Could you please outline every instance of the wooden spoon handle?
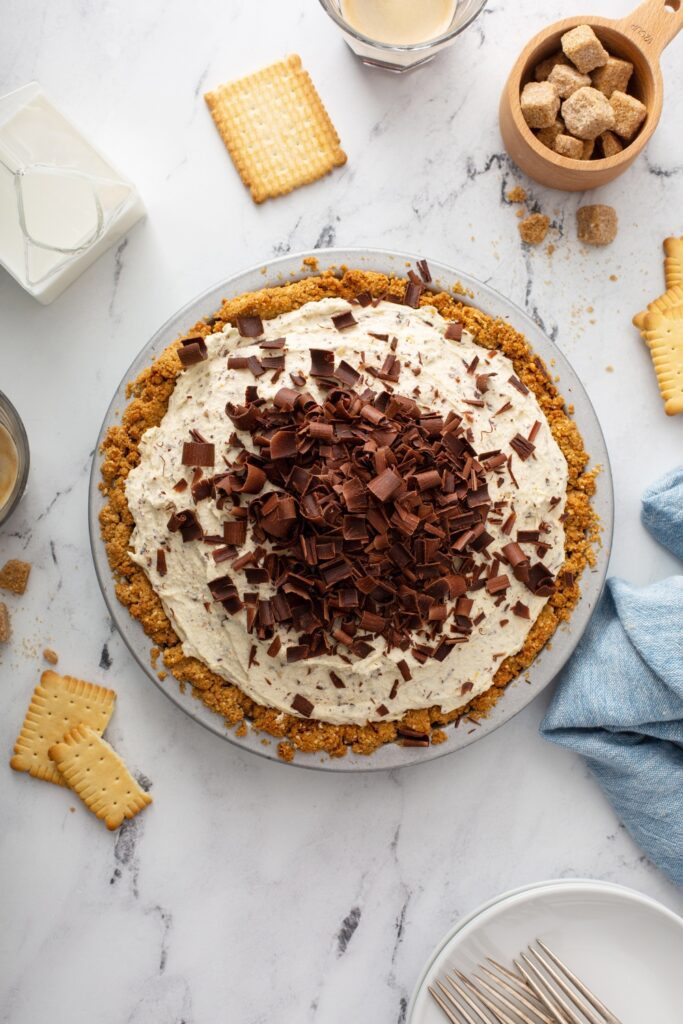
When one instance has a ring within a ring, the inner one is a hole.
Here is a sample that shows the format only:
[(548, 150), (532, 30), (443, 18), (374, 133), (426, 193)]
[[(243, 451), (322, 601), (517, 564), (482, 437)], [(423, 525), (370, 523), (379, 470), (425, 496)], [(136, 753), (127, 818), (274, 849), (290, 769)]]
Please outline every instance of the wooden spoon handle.
[(647, 0), (626, 17), (615, 23), (615, 27), (632, 39), (651, 60), (656, 62), (664, 49), (673, 39), (683, 27), (683, 0)]

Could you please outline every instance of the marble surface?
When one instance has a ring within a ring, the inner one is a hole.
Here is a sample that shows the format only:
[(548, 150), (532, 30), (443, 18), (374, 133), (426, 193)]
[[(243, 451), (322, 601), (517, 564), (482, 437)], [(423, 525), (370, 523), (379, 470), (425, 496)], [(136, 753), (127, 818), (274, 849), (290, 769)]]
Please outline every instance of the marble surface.
[[(581, 760), (537, 737), (544, 696), (501, 730), (457, 755), (406, 772), (348, 777), (297, 770), (252, 757), (209, 734), (177, 711), (135, 666), (109, 622), (90, 561), (85, 496), (93, 446), (110, 395), (139, 348), (171, 313), (214, 281), (279, 253), (338, 244), (405, 248), (459, 266), (504, 292), (542, 323), (578, 370), (601, 418), (612, 460), (618, 509), (611, 570), (642, 584), (680, 570), (639, 523), (639, 498), (645, 484), (676, 463), (683, 450), (683, 421), (665, 418), (646, 351), (630, 323), (631, 314), (662, 290), (660, 240), (683, 229), (682, 42), (663, 56), (667, 96), (661, 126), (643, 158), (598, 196), (618, 209), (621, 231), (612, 247), (588, 252), (575, 241), (575, 208), (597, 197), (553, 193), (524, 180), (504, 155), (496, 124), (497, 99), (508, 69), (529, 34), (568, 12), (566, 3), (493, 0), (447, 55), (402, 79), (357, 64), (315, 0), (183, 4), (176, 0), (90, 5), (4, 0), (0, 44), (0, 93), (35, 78), (140, 187), (150, 216), (49, 308), (42, 308), (0, 272), (0, 385), (19, 408), (31, 437), (33, 463), (28, 492), (14, 518), (0, 530), (0, 558), (27, 557), (35, 566), (26, 598), (10, 599), (15, 639), (0, 655), (1, 745), (7, 756), (48, 645), (60, 652), (60, 669), (116, 687), (120, 700), (108, 734), (130, 763), (151, 781), (155, 804), (134, 822), (112, 836), (66, 792), (5, 770), (2, 784), (0, 1021), (117, 1024), (371, 1020), (401, 1023), (412, 986), (430, 949), (458, 917), (502, 890), (549, 877), (591, 876), (634, 886), (681, 913), (683, 898), (647, 861), (625, 833)], [(255, 208), (245, 193), (204, 108), (203, 90), (293, 51), (300, 53), (331, 113), (350, 158), (346, 167), (307, 189)], [(551, 215), (553, 252), (523, 248), (505, 191), (518, 182), (529, 189), (530, 207)], [(603, 0), (597, 14), (622, 14), (625, 1)]]

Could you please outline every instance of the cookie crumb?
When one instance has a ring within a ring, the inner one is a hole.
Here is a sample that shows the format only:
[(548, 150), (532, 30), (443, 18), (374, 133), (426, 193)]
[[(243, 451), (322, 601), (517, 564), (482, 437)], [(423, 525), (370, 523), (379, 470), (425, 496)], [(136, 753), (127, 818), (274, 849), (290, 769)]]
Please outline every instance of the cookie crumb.
[(606, 372), (610, 373), (614, 372), (614, 367), (610, 364), (605, 367)]
[(11, 627), (9, 611), (5, 603), (0, 602), (0, 643), (6, 643), (10, 640), (11, 634)]
[(286, 762), (291, 763), (294, 758), (294, 748), (290, 743), (281, 742), (277, 747), (279, 757)]
[(23, 595), (26, 589), (31, 568), (31, 564), (17, 559), (7, 561), (0, 571), (0, 588), (4, 589), (19, 595)]
[(609, 275), (609, 279), (610, 281), (615, 282), (619, 280), (618, 276), (614, 274)]
[(556, 250), (556, 246), (552, 243), (549, 243), (546, 248), (546, 252), (549, 257), (553, 255)]
[(519, 231), (523, 241), (529, 245), (538, 245), (543, 242), (547, 234), (549, 227), (549, 219), (546, 215), (535, 213), (529, 216), (520, 222), (519, 227)]
[(578, 208), (577, 213), (577, 230), (579, 240), (590, 245), (607, 245), (614, 241), (618, 230), (618, 221), (616, 212), (613, 207), (601, 204), (597, 204)]
[(54, 650), (49, 648), (45, 648), (42, 653), (43, 657), (45, 661), (52, 665), (56, 665), (58, 662), (58, 654)]
[(516, 204), (525, 202), (527, 198), (527, 191), (520, 185), (515, 185), (506, 195), (506, 199), (511, 203)]
[(446, 733), (441, 729), (433, 729), (431, 733), (431, 741), (432, 745), (437, 745), (446, 742), (448, 737)]
[(235, 735), (241, 738), (247, 735), (247, 724), (243, 721), (235, 728)]

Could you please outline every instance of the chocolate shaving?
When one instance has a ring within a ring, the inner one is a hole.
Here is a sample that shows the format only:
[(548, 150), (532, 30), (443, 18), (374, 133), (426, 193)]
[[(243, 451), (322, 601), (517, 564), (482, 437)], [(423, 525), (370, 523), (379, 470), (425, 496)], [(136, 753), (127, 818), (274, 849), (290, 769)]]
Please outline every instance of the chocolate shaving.
[(238, 332), (242, 338), (259, 338), (264, 332), (263, 322), (260, 316), (256, 315), (249, 316), (245, 315), (236, 317), (236, 324)]
[(520, 458), (522, 461), (526, 461), (533, 453), (535, 449), (535, 445), (529, 440), (518, 433), (510, 440), (510, 445)]
[(202, 467), (214, 466), (215, 457), (215, 447), (213, 443), (194, 442), (184, 442), (182, 456), (182, 464), (187, 466)]
[(223, 522), (223, 538), (226, 544), (236, 547), (240, 547), (245, 543), (247, 527), (246, 521), (242, 520), (243, 521)]
[(513, 375), (509, 379), (509, 383), (519, 392), (523, 395), (529, 394), (529, 390), (519, 378)]
[(425, 284), (428, 284), (432, 282), (432, 279), (429, 267), (427, 262), (424, 258), (415, 262), (419, 272)]
[(348, 311), (332, 316), (332, 321), (335, 327), (338, 331), (342, 331), (351, 328), (357, 324), (357, 322), (351, 311)]
[(311, 365), (311, 376), (315, 377), (332, 378), (334, 375), (334, 351), (326, 349), (310, 349)]
[(228, 369), (246, 369), (248, 366), (248, 359), (246, 356), (232, 355), (228, 355), (227, 365)]
[(449, 340), (454, 340), (458, 341), (461, 340), (463, 331), (463, 324), (458, 322), (450, 322), (447, 326), (444, 333), (444, 337)]
[(197, 335), (186, 338), (181, 341), (180, 346), (177, 350), (178, 357), (182, 365), (186, 368), (196, 364), (207, 359), (208, 353), (205, 340), (201, 335)]
[(172, 514), (167, 525), (169, 532), (180, 532), (184, 543), (201, 539), (203, 536), (203, 531), (201, 526), (192, 510), (187, 509)]
[(422, 282), (416, 278), (409, 280), (406, 286), (403, 297), (403, 304), (416, 309), (419, 307), (420, 296), (424, 290), (424, 286)]
[(166, 554), (165, 550), (160, 548), (156, 553), (156, 571), (161, 576), (165, 576), (167, 572)]
[[(300, 714), (306, 718), (310, 718), (315, 705), (302, 695), (297, 693), (291, 701), (291, 707)], [(292, 648), (288, 649), (288, 653)]]

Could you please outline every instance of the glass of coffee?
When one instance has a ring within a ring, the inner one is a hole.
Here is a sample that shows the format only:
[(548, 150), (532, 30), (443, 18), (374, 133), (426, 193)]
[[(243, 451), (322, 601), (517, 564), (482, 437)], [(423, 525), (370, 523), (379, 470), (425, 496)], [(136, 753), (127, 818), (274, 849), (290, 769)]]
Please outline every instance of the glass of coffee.
[(29, 468), (30, 457), (28, 439), (22, 422), (15, 408), (6, 396), (0, 391), (0, 525), (8, 519), (18, 504), (25, 489)]

